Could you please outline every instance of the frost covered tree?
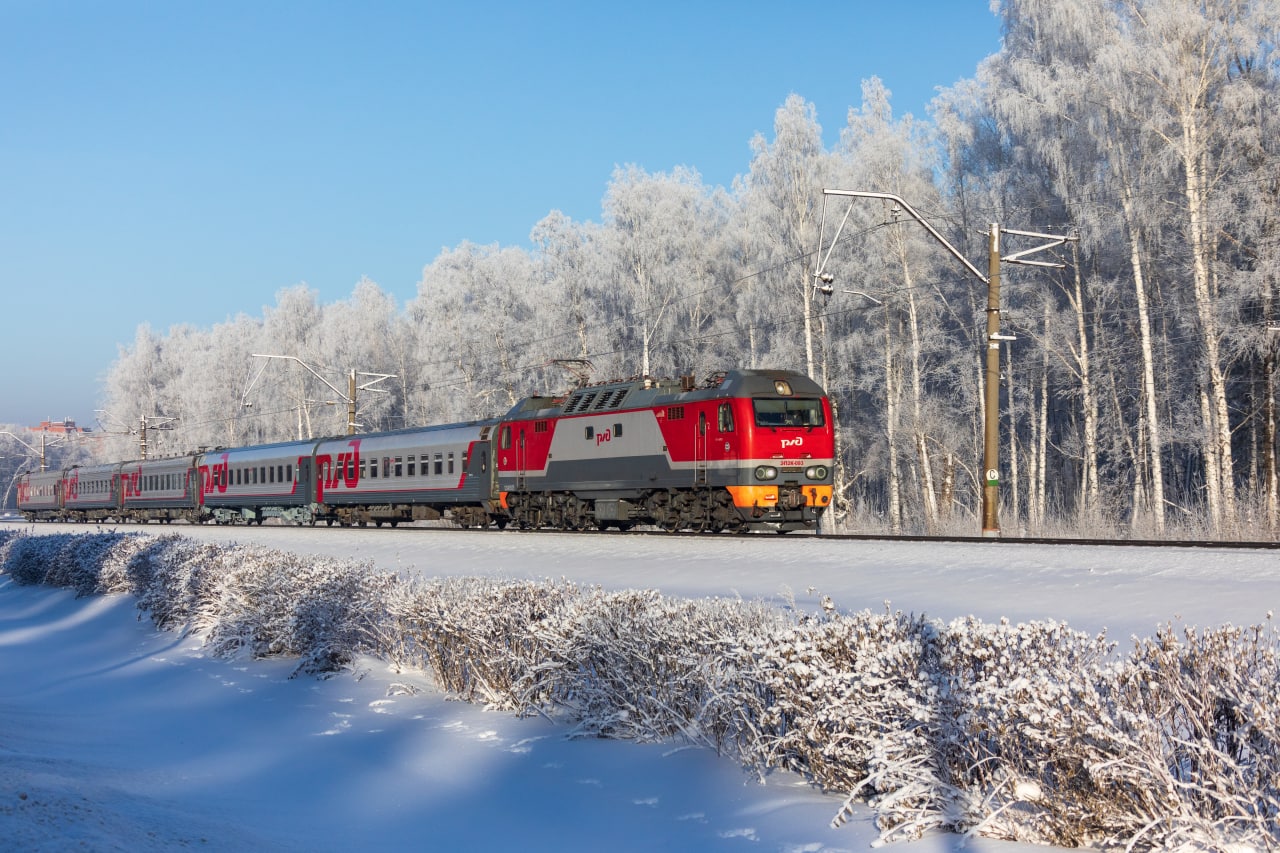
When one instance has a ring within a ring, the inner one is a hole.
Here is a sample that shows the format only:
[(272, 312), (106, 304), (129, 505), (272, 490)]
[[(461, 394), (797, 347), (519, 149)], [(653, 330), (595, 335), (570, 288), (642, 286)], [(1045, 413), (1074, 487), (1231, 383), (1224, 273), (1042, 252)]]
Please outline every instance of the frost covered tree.
[(139, 457), (142, 428), (150, 419), (171, 417), (170, 412), (174, 410), (173, 379), (177, 372), (177, 365), (166, 347), (165, 338), (153, 331), (148, 323), (137, 328), (132, 346), (120, 348), (119, 356), (108, 373), (105, 384), (104, 407), (100, 414), (100, 425), (104, 431), (103, 451), (109, 459), (135, 459)]
[[(614, 293), (607, 296), (621, 314), (622, 347), (634, 360), (635, 367), (641, 375), (692, 368), (697, 365), (677, 363), (679, 348), (672, 343), (698, 337), (708, 332), (705, 305), (714, 288), (711, 263), (712, 239), (715, 223), (700, 177), (692, 170), (680, 166), (668, 174), (650, 174), (633, 165), (615, 170), (604, 200), (604, 250), (612, 260)], [(660, 343), (665, 345), (662, 353), (657, 352)]]
[[(263, 344), (270, 349), (265, 355), (289, 356), (310, 365), (325, 363), (320, 334), (323, 310), (316, 291), (303, 283), (280, 291), (276, 295), (276, 305), (265, 310)], [(322, 406), (326, 390), (305, 367), (291, 360), (276, 360), (274, 364), (263, 366), (264, 374), (252, 402), (254, 408), (270, 413), (263, 417), (272, 417), (286, 411), (294, 413), (296, 421), (295, 438), (314, 437), (313, 414)]]
[(424, 269), (417, 296), (407, 306), (417, 335), (418, 359), (428, 370), (425, 408), (434, 423), (456, 418), (487, 417), (504, 411), (520, 398), (529, 380), (528, 369), (541, 363), (530, 349), (529, 324), (536, 308), (526, 296), (535, 279), (532, 259), (523, 249), (466, 244), (444, 253)]
[[(793, 93), (775, 113), (772, 141), (757, 133), (750, 143), (753, 154), (748, 173), (735, 185), (753, 241), (751, 253), (763, 287), (764, 298), (754, 302), (750, 322), (772, 329), (768, 360), (773, 366), (799, 368), (815, 378), (823, 374), (814, 347), (816, 335), (813, 284), (814, 262), (812, 254), (817, 245), (822, 191), (832, 171), (832, 155), (825, 149), (814, 106)], [(795, 324), (778, 322), (780, 316), (788, 320), (798, 314)], [(793, 305), (791, 312), (779, 308)]]
[[(1087, 506), (1097, 489), (1090, 460), (1102, 452), (1089, 436), (1106, 390), (1085, 379), (1086, 353), (1106, 358), (1112, 366), (1104, 381), (1127, 380), (1131, 364), (1139, 365), (1137, 406), (1130, 405), (1121, 382), (1109, 427), (1124, 430), (1124, 453), (1131, 458), (1135, 492), (1157, 531), (1164, 527), (1168, 451), (1183, 440), (1199, 449), (1199, 463), (1175, 454), (1173, 462), (1194, 468), (1204, 487), (1204, 502), (1214, 528), (1225, 529), (1235, 524), (1237, 425), (1232, 423), (1234, 371), (1230, 342), (1239, 333), (1241, 257), (1258, 252), (1240, 240), (1266, 205), (1231, 208), (1229, 201), (1235, 181), (1249, 182), (1274, 151), (1255, 143), (1264, 114), (1257, 107), (1275, 98), (1276, 13), (1272, 4), (1245, 0), (1197, 4), (1175, 0), (1096, 0), (1071, 4), (1010, 0), (999, 6), (1006, 32), (1004, 49), (982, 69), (995, 112), (1029, 158), (1025, 168), (1042, 170), (1081, 233), (1085, 268), (1093, 271), (1099, 284), (1092, 309), (1088, 292), (1074, 285), (1064, 289), (1077, 318), (1071, 370), (1081, 385), (1086, 423), (1084, 494)], [(1097, 324), (1091, 351), (1085, 315), (1099, 317), (1108, 276), (1126, 276), (1132, 296), (1116, 292), (1110, 317)], [(1136, 337), (1135, 345), (1108, 356), (1107, 336)], [(1174, 424), (1198, 423), (1200, 436), (1167, 428)]]
[[(356, 390), (358, 431), (366, 432), (398, 425), (403, 418), (394, 417), (396, 399), (392, 394), (397, 376), (392, 348), (395, 338), (399, 309), (394, 298), (366, 276), (357, 283), (349, 299), (323, 306), (319, 342), (324, 358), (317, 368), (339, 391), (350, 394), (350, 375), (355, 372), (357, 389), (368, 384), (368, 390)], [(325, 433), (340, 434), (346, 431), (348, 413), (344, 398), (339, 398), (324, 417)], [(374, 381), (374, 374), (390, 375), (386, 381)], [(331, 389), (324, 389), (326, 399), (333, 399)]]
[[(845, 262), (837, 278), (853, 285), (847, 298), (866, 311), (850, 310), (849, 319), (879, 314), (877, 322), (866, 324), (865, 346), (840, 360), (842, 364), (878, 364), (887, 460), (886, 491), (891, 528), (902, 527), (903, 487), (908, 486), (925, 529), (933, 533), (950, 506), (940, 505), (940, 488), (957, 448), (946, 422), (961, 413), (947, 410), (956, 402), (949, 398), (947, 384), (935, 381), (947, 371), (950, 353), (962, 336), (949, 333), (945, 310), (944, 288), (949, 288), (945, 250), (913, 220), (902, 215), (893, 204), (867, 201), (853, 207), (859, 215), (846, 260), (844, 246), (832, 256)], [(845, 174), (840, 178), (852, 187), (895, 195), (924, 210), (938, 210), (942, 201), (932, 173), (935, 166), (931, 143), (911, 116), (894, 119), (888, 90), (875, 78), (864, 82), (862, 107), (851, 111), (838, 148)]]
[(577, 223), (558, 211), (553, 211), (536, 224), (530, 235), (535, 250), (534, 261), (546, 305), (557, 305), (559, 312), (537, 311), (537, 332), (539, 339), (549, 339), (557, 358), (588, 359), (607, 372), (617, 366), (617, 360), (610, 357), (609, 332), (610, 324), (600, 312), (611, 282), (607, 270), (608, 260), (602, 247), (605, 229), (588, 223)]

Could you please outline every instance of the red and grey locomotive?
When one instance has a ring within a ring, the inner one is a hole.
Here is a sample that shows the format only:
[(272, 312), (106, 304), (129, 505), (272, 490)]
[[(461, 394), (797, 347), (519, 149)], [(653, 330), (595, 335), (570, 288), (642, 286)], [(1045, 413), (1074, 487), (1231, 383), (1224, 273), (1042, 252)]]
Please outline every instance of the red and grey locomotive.
[(504, 508), (520, 526), (579, 528), (591, 525), (627, 527), (639, 522), (667, 529), (732, 530), (767, 527), (785, 531), (813, 526), (832, 499), (833, 435), (829, 405), (823, 391), (807, 377), (791, 372), (738, 370), (716, 375), (698, 388), (689, 378), (673, 381), (638, 380), (579, 388), (562, 401), (530, 397), (500, 423), (496, 450), (499, 486)]

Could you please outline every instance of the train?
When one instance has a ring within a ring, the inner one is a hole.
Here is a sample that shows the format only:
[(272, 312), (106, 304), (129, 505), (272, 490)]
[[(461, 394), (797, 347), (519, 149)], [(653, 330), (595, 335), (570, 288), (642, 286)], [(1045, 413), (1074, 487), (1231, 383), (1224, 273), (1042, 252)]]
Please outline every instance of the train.
[(582, 385), (563, 395), (525, 397), (501, 417), (458, 423), (231, 448), (207, 449), (170, 457), (81, 466), (22, 474), (17, 483), (18, 510), (30, 521), (262, 524), (380, 526), (443, 519), (465, 528), (629, 529), (641, 525), (668, 531), (788, 532), (815, 528), (833, 498), (834, 433), (831, 405), (822, 387), (804, 374), (787, 370), (737, 369), (715, 373), (699, 383), (690, 375), (667, 380), (649, 377)]

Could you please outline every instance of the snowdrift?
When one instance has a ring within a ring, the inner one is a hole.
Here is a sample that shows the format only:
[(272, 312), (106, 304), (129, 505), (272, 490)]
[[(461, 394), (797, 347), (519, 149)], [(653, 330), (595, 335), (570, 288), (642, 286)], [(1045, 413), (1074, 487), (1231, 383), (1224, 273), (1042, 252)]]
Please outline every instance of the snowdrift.
[(540, 713), (565, 721), (578, 734), (649, 741), (677, 738), (715, 748), (761, 774), (776, 766), (800, 772), (825, 789), (849, 794), (837, 824), (855, 801), (871, 804), (884, 840), (910, 839), (932, 829), (1067, 846), (1280, 849), (1280, 659), (1276, 626), (1164, 629), (1123, 653), (1103, 635), (1090, 635), (1053, 622), (987, 624), (970, 617), (945, 624), (902, 612), (841, 613), (831, 601), (812, 615), (734, 599), (677, 600), (646, 590), (607, 592), (563, 582), (478, 579), (407, 581), (360, 562), (309, 557), (253, 546), (202, 544), (178, 535), (103, 534), (31, 536), (0, 531), (0, 569), (19, 583), (67, 586), (81, 595), (128, 592), (159, 627), (198, 634), (216, 655), (295, 658), (298, 672), (327, 676), (366, 654), (431, 675), (442, 690), (465, 700), (520, 714)]

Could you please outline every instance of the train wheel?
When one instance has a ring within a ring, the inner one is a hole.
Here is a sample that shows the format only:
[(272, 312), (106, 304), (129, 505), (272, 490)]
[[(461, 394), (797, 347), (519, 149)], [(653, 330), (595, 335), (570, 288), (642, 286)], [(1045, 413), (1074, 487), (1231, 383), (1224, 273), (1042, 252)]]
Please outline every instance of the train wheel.
[(589, 526), (592, 519), (586, 503), (574, 495), (570, 495), (565, 500), (563, 506), (563, 527), (568, 530), (584, 530)]
[(685, 528), (701, 529), (696, 527), (697, 499), (695, 495), (689, 492), (681, 490), (672, 493), (669, 512), (671, 516), (670, 526), (665, 527), (670, 533)]
[(690, 524), (691, 529), (697, 532), (717, 531), (714, 520), (713, 508), (715, 499), (713, 493), (709, 491), (696, 493), (690, 502), (689, 510)]
[(646, 508), (655, 525), (668, 532), (675, 532), (681, 527), (681, 520), (679, 512), (674, 504), (671, 492), (659, 491), (651, 494), (646, 501)]

